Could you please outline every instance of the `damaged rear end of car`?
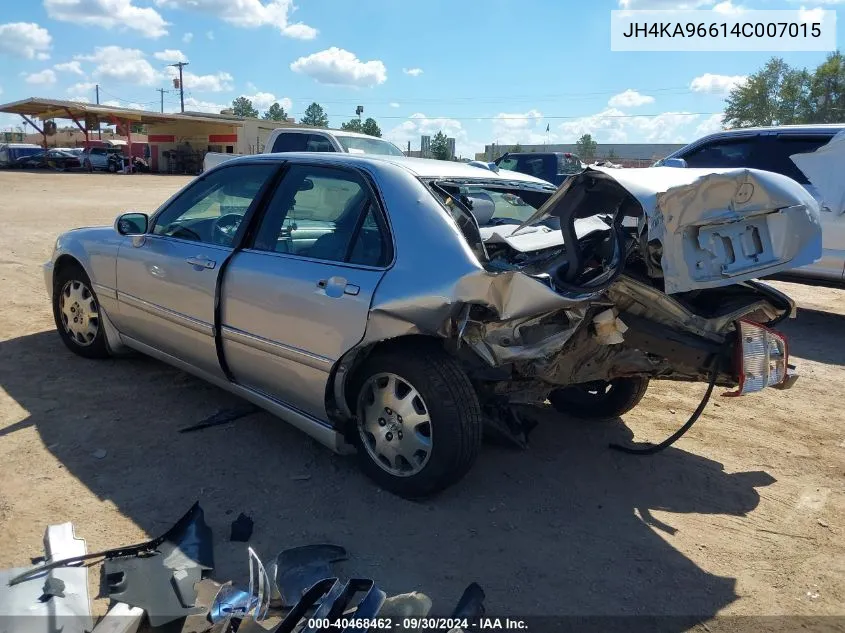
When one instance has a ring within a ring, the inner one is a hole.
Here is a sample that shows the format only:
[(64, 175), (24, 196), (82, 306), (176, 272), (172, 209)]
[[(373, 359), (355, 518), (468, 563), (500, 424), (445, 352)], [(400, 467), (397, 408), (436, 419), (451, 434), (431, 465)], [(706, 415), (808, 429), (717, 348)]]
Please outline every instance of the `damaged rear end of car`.
[[(383, 284), (375, 298), (363, 347), (375, 341), (413, 334), (437, 335), (461, 362), (475, 385), (487, 424), (523, 444), (532, 425), (514, 413), (513, 405), (552, 403), (559, 411), (580, 417), (616, 417), (639, 403), (650, 379), (702, 382), (735, 389), (734, 395), (790, 386), (796, 378), (790, 367), (787, 340), (774, 329), (783, 320), (795, 315), (795, 305), (785, 294), (753, 279), (812, 262), (822, 254), (817, 202), (797, 183), (780, 175), (748, 169), (713, 171), (660, 168), (620, 170), (587, 169), (554, 191), (513, 182), (431, 179), (423, 182), (451, 218), (478, 266), (465, 266), (458, 276), (438, 273), (450, 263), (438, 260), (433, 246), (426, 278), (414, 289)], [(527, 207), (510, 218), (491, 210), (491, 200)]]

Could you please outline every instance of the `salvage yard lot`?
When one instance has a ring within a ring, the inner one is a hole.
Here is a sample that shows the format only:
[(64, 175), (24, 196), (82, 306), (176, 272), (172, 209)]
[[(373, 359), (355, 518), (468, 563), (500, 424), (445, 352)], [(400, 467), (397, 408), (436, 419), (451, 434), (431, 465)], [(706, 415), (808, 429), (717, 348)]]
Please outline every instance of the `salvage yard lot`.
[[(240, 400), (155, 360), (138, 357), (96, 362), (73, 356), (56, 336), (40, 269), (60, 232), (73, 227), (108, 224), (123, 210), (151, 211), (189, 180), (183, 177), (0, 172), (0, 517), (0, 567), (20, 566), (41, 553), (45, 526), (71, 520), (91, 551), (145, 540), (164, 531), (199, 498), (215, 534), (216, 580), (247, 581), (246, 546), (228, 542), (229, 523), (242, 511), (256, 519), (252, 545), (265, 560), (290, 546), (329, 540), (351, 552), (343, 572), (373, 578), (389, 593), (421, 590), (447, 611), (469, 581), (480, 582), (491, 615), (715, 615), (845, 615), (845, 320), (845, 290), (773, 282), (799, 302), (799, 317), (783, 326), (801, 378), (791, 391), (771, 391), (737, 399), (714, 396), (698, 424), (674, 447), (657, 456), (637, 457), (608, 451), (608, 441), (661, 440), (684, 422), (702, 396), (705, 385), (653, 384), (641, 405), (621, 421), (589, 424), (542, 411), (526, 452), (488, 445), (466, 480), (432, 500), (414, 504), (380, 491), (359, 472), (351, 459), (338, 457), (267, 413), (256, 413), (231, 424), (187, 434), (177, 432)], [(98, 573), (92, 573), (92, 596), (99, 590)], [(102, 598), (94, 604), (99, 615), (107, 608)]]

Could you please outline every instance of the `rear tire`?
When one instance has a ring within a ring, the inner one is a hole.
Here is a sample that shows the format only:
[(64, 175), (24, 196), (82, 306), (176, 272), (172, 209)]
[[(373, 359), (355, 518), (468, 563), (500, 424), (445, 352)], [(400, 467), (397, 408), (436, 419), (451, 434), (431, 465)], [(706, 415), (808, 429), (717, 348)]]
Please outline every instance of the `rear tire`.
[(53, 313), (57, 330), (64, 344), (75, 354), (88, 358), (106, 358), (110, 356), (105, 336), (104, 326), (101, 316), (101, 308), (88, 276), (79, 265), (68, 265), (59, 270), (54, 279), (53, 294)]
[(616, 378), (608, 382), (603, 381), (557, 389), (551, 392), (548, 399), (554, 409), (560, 413), (583, 419), (608, 419), (618, 417), (628, 412), (638, 405), (644, 396), (649, 384), (649, 379), (642, 377)]
[(374, 353), (357, 372), (352, 391), (356, 396), (356, 427), (353, 434), (361, 470), (381, 487), (404, 498), (417, 499), (435, 494), (458, 482), (469, 470), (480, 452), (482, 433), (481, 409), (477, 395), (467, 375), (456, 360), (437, 347), (425, 345), (414, 345), (403, 348)]

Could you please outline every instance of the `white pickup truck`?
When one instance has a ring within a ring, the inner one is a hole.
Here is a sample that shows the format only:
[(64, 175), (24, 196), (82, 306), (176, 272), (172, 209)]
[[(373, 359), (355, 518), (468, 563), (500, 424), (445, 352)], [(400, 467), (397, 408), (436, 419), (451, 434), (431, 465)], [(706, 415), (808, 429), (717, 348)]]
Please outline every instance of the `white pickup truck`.
[[(334, 152), (402, 156), (403, 152), (393, 144), (383, 139), (359, 133), (316, 128), (279, 128), (270, 133), (263, 153), (296, 152)], [(203, 172), (208, 170), (227, 160), (237, 157), (241, 154), (207, 152), (203, 162)]]

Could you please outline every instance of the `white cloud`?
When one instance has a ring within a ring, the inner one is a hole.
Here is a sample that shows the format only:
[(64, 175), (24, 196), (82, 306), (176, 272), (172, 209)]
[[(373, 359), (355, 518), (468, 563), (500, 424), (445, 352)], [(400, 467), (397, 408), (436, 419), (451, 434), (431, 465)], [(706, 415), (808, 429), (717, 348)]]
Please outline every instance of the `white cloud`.
[(298, 23), (288, 25), (281, 29), (282, 34), (295, 39), (306, 40), (310, 40), (315, 39), (319, 30), (300, 22)]
[[(520, 113), (500, 113), (493, 119), (491, 129), (492, 136), (499, 144), (540, 144), (546, 142), (547, 136), (545, 131), (546, 125), (541, 112), (535, 109)], [(553, 135), (549, 134), (548, 141), (554, 141)]]
[(193, 33), (189, 32), (187, 32), (183, 35), (182, 40), (185, 43), (189, 43), (192, 41), (193, 37)]
[(62, 63), (54, 65), (54, 69), (58, 71), (67, 73), (80, 75), (84, 76), (85, 74), (82, 69), (79, 61), (71, 61), (69, 62)]
[(715, 5), (712, 10), (723, 15), (736, 15), (744, 12), (748, 9), (740, 5), (733, 5), (731, 0), (725, 0)]
[(392, 102), (388, 105), (392, 108), (399, 108), (400, 106), (400, 104), (396, 102)]
[(45, 61), (49, 59), (50, 59), (50, 55), (48, 53), (40, 52), (36, 54), (35, 58), (40, 61)]
[(213, 31), (211, 30), (210, 30), (206, 32), (206, 36), (208, 40), (213, 40), (215, 39), (215, 35)]
[(162, 7), (197, 11), (215, 16), (235, 26), (246, 28), (254, 28), (269, 26), (277, 28), (280, 33), (288, 37), (307, 40), (314, 39), (319, 31), (301, 22), (289, 23), (290, 16), (296, 9), (291, 0), (155, 0), (156, 5)]
[(156, 84), (161, 79), (161, 75), (146, 59), (142, 51), (135, 49), (129, 49), (116, 46), (96, 47), (94, 54), (74, 56), (77, 60), (90, 61), (97, 64), (93, 75), (101, 79), (115, 82), (149, 86)]
[(409, 140), (413, 149), (418, 150), (420, 146), (420, 136), (425, 135), (433, 135), (441, 131), (448, 137), (456, 138), (456, 152), (463, 156), (474, 156), (473, 146), (484, 145), (469, 141), (467, 132), (463, 128), (460, 121), (447, 118), (430, 118), (421, 113), (415, 113), (402, 123), (385, 133), (386, 138), (402, 148), (406, 148)]
[(44, 0), (44, 6), (49, 17), (56, 20), (71, 22), (75, 24), (100, 26), (109, 29), (116, 28), (132, 30), (145, 37), (157, 38), (167, 34), (167, 23), (157, 11), (150, 7), (140, 7), (133, 4), (133, 0)]
[(424, 71), (420, 68), (417, 67), (413, 68), (409, 68), (411, 69), (403, 68), (403, 73), (404, 73), (411, 76), (416, 77), (420, 76)]
[(26, 83), (37, 85), (51, 85), (56, 83), (57, 78), (55, 72), (51, 69), (47, 69), (24, 76)]
[(702, 137), (715, 132), (723, 130), (722, 120), (724, 116), (724, 113), (717, 113), (712, 115), (711, 115), (705, 119), (695, 128), (695, 137)]
[(736, 75), (732, 76), (706, 73), (693, 79), (690, 84), (690, 89), (694, 92), (699, 92), (726, 95), (737, 85), (743, 83), (747, 80), (747, 76), (743, 75)]
[(684, 112), (665, 112), (655, 116), (636, 115), (631, 116), (616, 108), (608, 108), (598, 113), (565, 122), (558, 126), (562, 142), (575, 142), (582, 134), (589, 134), (600, 143), (620, 143), (629, 142), (652, 143), (685, 143), (696, 139), (694, 125), (700, 123), (701, 115)]
[(820, 7), (809, 9), (803, 6), (799, 10), (799, 18), (802, 23), (812, 23), (816, 22), (820, 23), (824, 21), (824, 9)]
[(179, 49), (164, 49), (166, 50), (155, 52), (152, 56), (159, 60), (167, 62), (177, 62), (186, 60), (186, 56)]
[(122, 107), (120, 102), (121, 101), (112, 99), (113, 100), (108, 100), (101, 102), (101, 106), (102, 105), (113, 107)]
[[(232, 106), (229, 105), (199, 100), (193, 97), (185, 97), (185, 106), (186, 110), (199, 112), (218, 113), (223, 110)], [(171, 112), (175, 112), (179, 111), (179, 105), (167, 107), (166, 105), (166, 111)]]
[[(213, 74), (203, 75), (197, 75), (191, 72), (183, 71), (184, 88), (204, 92), (222, 92), (231, 90), (232, 86), (233, 76), (227, 72), (218, 72)], [(172, 67), (168, 67), (165, 72), (172, 78), (178, 77), (178, 69)]]
[(642, 94), (632, 89), (628, 89), (623, 92), (612, 96), (608, 102), (609, 107), (636, 107), (652, 103), (655, 101), (654, 97)]
[(308, 56), (299, 58), (290, 65), (292, 71), (310, 76), (320, 83), (332, 85), (342, 85), (362, 87), (371, 87), (385, 82), (387, 78), (386, 68), (383, 62), (379, 60), (374, 60), (363, 62), (350, 52), (336, 47), (330, 48)]
[[(93, 82), (82, 82), (71, 85), (66, 91), (70, 94), (74, 94), (89, 93), (95, 90), (96, 84)], [(71, 100), (81, 100), (78, 98), (74, 98)]]
[(260, 91), (250, 95), (241, 95), (250, 100), (255, 108), (259, 110), (266, 110), (274, 103), (278, 103), (288, 114), (292, 108), (292, 100), (286, 97), (282, 98), (278, 98), (273, 93), (261, 92)]
[(69, 99), (71, 101), (85, 103), (89, 103), (91, 102), (89, 98), (84, 96), (76, 95), (74, 96), (70, 96)]
[(16, 22), (18, 23), (8, 23), (0, 25), (0, 53), (31, 59), (40, 58), (49, 50), (52, 39), (48, 31), (44, 28), (35, 23)]

